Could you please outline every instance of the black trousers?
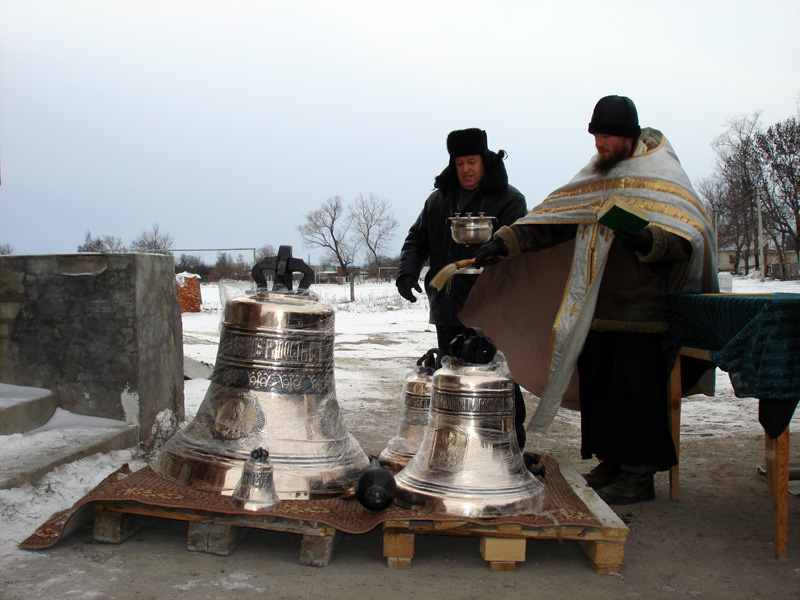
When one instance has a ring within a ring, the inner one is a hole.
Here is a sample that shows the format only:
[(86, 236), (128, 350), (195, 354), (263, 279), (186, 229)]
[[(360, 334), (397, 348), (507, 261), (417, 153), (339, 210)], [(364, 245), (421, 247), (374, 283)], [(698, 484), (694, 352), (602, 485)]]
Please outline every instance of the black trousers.
[(678, 462), (668, 422), (667, 382), (668, 374), (663, 356), (662, 335), (620, 332), (592, 332), (588, 335), (578, 363), (581, 416), (581, 455), (585, 459), (595, 456), (601, 460), (630, 465), (654, 465), (660, 470), (666, 470)]
[[(524, 448), (527, 436), (524, 424), (526, 416), (526, 408), (520, 386), (514, 383), (515, 424), (515, 428), (518, 444), (521, 450)], [(438, 348), (440, 349), (442, 356), (448, 355), (450, 343), (452, 339), (463, 332), (464, 326), (444, 326), (436, 325)]]

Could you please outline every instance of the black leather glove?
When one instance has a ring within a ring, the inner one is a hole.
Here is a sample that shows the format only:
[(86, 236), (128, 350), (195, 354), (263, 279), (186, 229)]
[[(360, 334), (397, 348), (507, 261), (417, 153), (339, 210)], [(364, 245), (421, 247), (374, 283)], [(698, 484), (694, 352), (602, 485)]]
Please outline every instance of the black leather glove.
[(499, 262), (501, 256), (508, 256), (508, 251), (502, 239), (496, 237), (484, 244), (479, 248), (475, 256), (474, 268), (478, 268)]
[(615, 236), (619, 237), (625, 247), (633, 251), (639, 252), (643, 254), (647, 254), (652, 250), (653, 244), (653, 237), (652, 233), (649, 229), (645, 228), (638, 230), (622, 227), (615, 230)]
[(420, 293), (422, 292), (418, 282), (418, 277), (409, 274), (405, 274), (396, 279), (396, 286), (400, 295), (411, 303), (416, 302), (417, 298), (412, 292), (412, 289)]

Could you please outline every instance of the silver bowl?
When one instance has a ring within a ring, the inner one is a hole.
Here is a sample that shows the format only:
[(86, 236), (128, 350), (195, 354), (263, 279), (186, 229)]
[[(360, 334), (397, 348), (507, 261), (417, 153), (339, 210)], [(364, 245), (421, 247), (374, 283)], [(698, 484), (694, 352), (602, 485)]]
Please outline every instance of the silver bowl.
[(475, 215), (468, 213), (464, 215), (457, 214), (449, 219), (451, 223), (451, 233), (453, 240), (457, 243), (466, 245), (483, 244), (491, 240), (493, 232), (493, 223), (496, 219), (491, 216), (486, 216), (482, 213)]

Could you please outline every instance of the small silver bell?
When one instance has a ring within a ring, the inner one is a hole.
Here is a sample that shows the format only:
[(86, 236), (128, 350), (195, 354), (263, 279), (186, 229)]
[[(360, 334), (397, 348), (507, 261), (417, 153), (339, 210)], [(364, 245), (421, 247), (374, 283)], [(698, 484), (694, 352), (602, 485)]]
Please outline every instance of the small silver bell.
[(242, 471), (242, 476), (232, 496), (232, 500), (237, 507), (252, 511), (268, 511), (274, 509), (280, 502), (274, 486), (273, 473), (273, 468), (269, 460), (269, 454), (266, 449), (259, 447), (251, 452), (249, 459), (245, 461)]

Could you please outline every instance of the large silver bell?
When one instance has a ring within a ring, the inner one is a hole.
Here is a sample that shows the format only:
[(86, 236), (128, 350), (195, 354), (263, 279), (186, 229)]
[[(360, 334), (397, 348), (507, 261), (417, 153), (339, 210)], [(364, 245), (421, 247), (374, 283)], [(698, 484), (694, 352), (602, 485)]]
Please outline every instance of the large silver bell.
[(449, 357), (442, 359), (442, 367), (432, 377), (432, 394), (428, 423), (421, 446), (409, 463), (396, 477), (397, 489), (395, 503), (424, 511), (472, 517), (504, 516), (542, 511), (546, 494), (545, 486), (526, 469), (516, 436), (514, 424), (514, 384), (508, 373), (504, 358), (499, 352), (491, 363), (473, 364)]
[[(343, 423), (335, 393), (333, 350), (335, 330), (333, 309), (307, 290), (314, 272), (301, 261), (291, 258), (291, 247), (282, 246), (278, 256), (262, 260), (252, 270), (259, 290), (227, 302), (215, 367), (207, 393), (193, 421), (167, 443), (152, 463), (153, 469), (163, 477), (195, 488), (230, 495), (241, 479), (243, 465), (255, 448), (267, 448), (274, 475), (275, 491), (280, 499), (310, 499), (352, 495), (359, 474), (369, 465), (369, 459)], [(306, 274), (297, 291), (292, 291), (291, 273), (298, 270)], [(267, 291), (264, 269), (276, 270), (276, 282), (271, 291)]]
[(432, 376), (438, 365), (438, 349), (434, 348), (430, 350), (417, 361), (417, 369), (406, 379), (403, 389), (404, 406), (400, 424), (396, 434), (388, 443), (379, 456), (380, 463), (391, 471), (396, 472), (405, 467), (420, 447), (427, 427), (428, 419), (428, 412), (432, 390)]

